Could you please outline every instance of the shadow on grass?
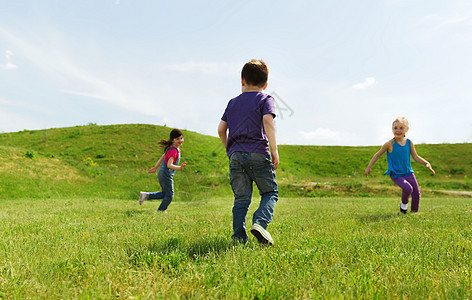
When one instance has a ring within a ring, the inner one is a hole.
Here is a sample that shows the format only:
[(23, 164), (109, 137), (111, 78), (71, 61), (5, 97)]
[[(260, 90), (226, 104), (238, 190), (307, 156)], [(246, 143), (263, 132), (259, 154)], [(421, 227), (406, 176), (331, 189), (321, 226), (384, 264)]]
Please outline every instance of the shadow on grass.
[(141, 210), (131, 209), (129, 209), (124, 212), (125, 216), (130, 217), (134, 217), (132, 216), (142, 214), (145, 212)]
[(154, 265), (167, 266), (172, 268), (176, 268), (180, 265), (187, 261), (194, 260), (204, 259), (212, 254), (218, 254), (238, 246), (239, 244), (225, 238), (220, 237), (208, 238), (201, 238), (195, 241), (189, 242), (182, 237), (180, 238), (169, 238), (163, 241), (154, 241), (142, 249), (129, 251), (130, 262), (132, 265), (139, 266), (145, 265), (150, 266)]
[(395, 218), (401, 217), (403, 216), (399, 214), (401, 213), (395, 213), (391, 212), (389, 213), (380, 214), (368, 215), (363, 215), (359, 216), (359, 219), (363, 222), (376, 222), (389, 220)]
[(182, 251), (188, 254), (189, 258), (194, 258), (198, 256), (203, 256), (212, 253), (218, 253), (223, 252), (233, 247), (237, 244), (227, 238), (217, 237), (212, 238), (201, 238), (189, 243), (185, 243), (182, 239), (176, 238), (170, 238), (166, 240), (161, 244), (153, 243), (149, 246), (149, 250), (154, 251), (165, 253), (167, 252)]

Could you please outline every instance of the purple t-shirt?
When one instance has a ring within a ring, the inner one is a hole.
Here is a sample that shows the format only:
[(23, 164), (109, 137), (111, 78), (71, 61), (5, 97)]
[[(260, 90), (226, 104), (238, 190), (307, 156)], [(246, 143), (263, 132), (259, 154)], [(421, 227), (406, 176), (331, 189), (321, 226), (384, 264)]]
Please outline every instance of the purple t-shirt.
[(224, 113), (221, 120), (227, 122), (229, 131), (226, 150), (229, 158), (232, 153), (236, 151), (270, 154), (268, 139), (264, 130), (263, 123), (263, 116), (266, 114), (272, 114), (274, 118), (276, 117), (274, 100), (271, 96), (264, 93), (255, 91), (256, 92), (244, 92), (237, 97), (230, 100)]

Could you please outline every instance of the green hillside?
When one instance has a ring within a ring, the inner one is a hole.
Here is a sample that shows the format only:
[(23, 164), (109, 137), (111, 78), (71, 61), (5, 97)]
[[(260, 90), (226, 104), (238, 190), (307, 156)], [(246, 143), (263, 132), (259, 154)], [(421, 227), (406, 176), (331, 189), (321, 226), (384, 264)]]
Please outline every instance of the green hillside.
[[(158, 190), (159, 186), (154, 175), (147, 174), (146, 170), (154, 165), (162, 152), (156, 143), (162, 138), (167, 138), (171, 128), (153, 125), (132, 124), (103, 126), (92, 125), (0, 134), (0, 199), (28, 198), (77, 197), (118, 198), (135, 199), (140, 190)], [(281, 161), (277, 174), (282, 196), (330, 196), (344, 194), (359, 196), (373, 196), (379, 194), (398, 194), (398, 190), (387, 176), (382, 175), (386, 168), (386, 157), (381, 158), (375, 166), (371, 177), (365, 179), (363, 172), (370, 159), (380, 147), (334, 147), (279, 145)], [(176, 199), (183, 200), (203, 199), (211, 196), (231, 194), (228, 177), (228, 162), (223, 148), (218, 138), (184, 130), (185, 142), (182, 148), (182, 158), (189, 166), (175, 175)], [(472, 160), (471, 156), (472, 144), (440, 144), (436, 145), (417, 145), (418, 153), (432, 163), (438, 175), (432, 177), (426, 167), (413, 163), (423, 194), (436, 194), (440, 191), (472, 191)]]

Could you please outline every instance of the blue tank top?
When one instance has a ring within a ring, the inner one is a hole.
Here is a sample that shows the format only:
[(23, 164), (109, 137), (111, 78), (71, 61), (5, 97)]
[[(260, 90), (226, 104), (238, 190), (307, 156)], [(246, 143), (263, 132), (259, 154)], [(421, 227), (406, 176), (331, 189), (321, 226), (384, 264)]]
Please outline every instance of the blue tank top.
[(388, 169), (385, 173), (393, 178), (404, 177), (408, 176), (414, 172), (411, 167), (410, 152), (411, 143), (408, 138), (406, 144), (403, 146), (396, 142), (393, 143), (392, 148), (392, 153), (387, 152)]

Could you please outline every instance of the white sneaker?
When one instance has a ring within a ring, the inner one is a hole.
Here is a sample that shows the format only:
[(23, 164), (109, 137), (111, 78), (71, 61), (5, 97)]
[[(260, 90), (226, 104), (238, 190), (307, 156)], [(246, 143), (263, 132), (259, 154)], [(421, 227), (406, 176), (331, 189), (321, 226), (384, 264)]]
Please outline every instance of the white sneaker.
[(141, 206), (143, 202), (147, 199), (148, 195), (148, 193), (144, 192), (140, 192), (139, 203)]
[(258, 239), (259, 243), (264, 244), (274, 245), (274, 241), (271, 236), (269, 232), (260, 225), (256, 223), (254, 223), (251, 228), (250, 230), (253, 235)]

